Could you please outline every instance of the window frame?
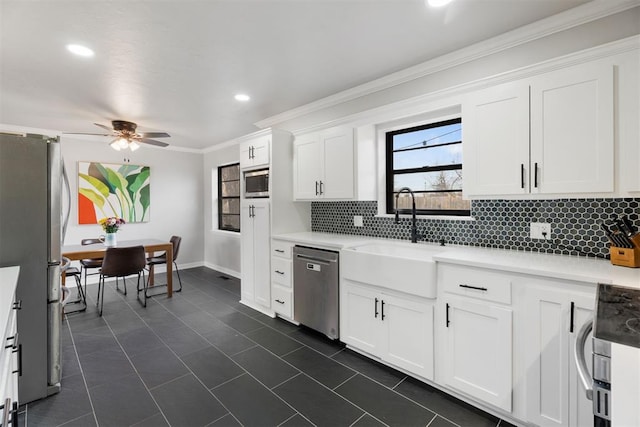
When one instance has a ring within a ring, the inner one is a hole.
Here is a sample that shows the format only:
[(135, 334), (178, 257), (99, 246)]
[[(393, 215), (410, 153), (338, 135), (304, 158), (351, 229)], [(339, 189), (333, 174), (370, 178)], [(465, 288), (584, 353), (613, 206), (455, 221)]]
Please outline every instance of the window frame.
[[(464, 160), (458, 164), (445, 165), (403, 169), (394, 169), (393, 164), (393, 137), (396, 135), (414, 132), (422, 130), (445, 126), (458, 123), (462, 125), (462, 118), (458, 116), (454, 118), (392, 130), (384, 132), (385, 140), (384, 144), (385, 160), (385, 208), (386, 214), (395, 214), (395, 204), (394, 179), (396, 175), (423, 172), (434, 172), (452, 170), (463, 170)], [(459, 209), (455, 210), (443, 209), (416, 209), (416, 214), (426, 216), (455, 216), (459, 217), (470, 216), (470, 210), (465, 210)], [(414, 191), (415, 194), (444, 192), (442, 193), (458, 192), (462, 193), (462, 190), (422, 190)], [(399, 214), (411, 214), (411, 209), (398, 209)], [(462, 139), (459, 141), (441, 144), (435, 146), (440, 146), (456, 144), (462, 144)], [(420, 147), (418, 149), (424, 149)]]
[[(219, 165), (217, 168), (218, 180), (218, 229), (221, 230), (239, 233), (241, 231), (240, 226), (238, 229), (227, 227), (223, 225), (223, 215), (236, 215), (234, 214), (225, 214), (223, 211), (223, 200), (237, 199), (239, 208), (238, 217), (240, 221), (241, 213), (240, 205), (241, 201), (241, 175), (240, 162), (223, 165)], [(232, 182), (236, 180), (223, 181), (222, 176), (222, 169), (235, 166), (238, 168), (238, 196), (223, 196), (222, 191), (222, 186), (224, 182)], [(239, 220), (238, 224), (240, 224)]]

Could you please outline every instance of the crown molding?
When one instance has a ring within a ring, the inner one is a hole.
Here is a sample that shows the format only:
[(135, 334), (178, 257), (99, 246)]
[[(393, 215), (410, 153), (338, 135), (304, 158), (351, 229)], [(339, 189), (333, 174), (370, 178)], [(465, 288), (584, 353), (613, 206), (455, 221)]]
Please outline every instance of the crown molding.
[(640, 0), (594, 0), (585, 4), (513, 30), (487, 40), (473, 44), (453, 52), (391, 74), (372, 81), (270, 117), (254, 123), (259, 128), (271, 127), (277, 124), (374, 93), (469, 62), (581, 25), (639, 6)]
[(533, 76), (552, 71), (640, 49), (640, 34), (572, 53), (517, 69), (471, 81), (466, 82), (450, 87), (383, 105), (303, 128), (296, 129), (292, 132), (296, 136), (338, 126), (356, 126), (373, 123), (390, 121), (420, 114), (429, 110), (436, 110), (448, 108), (461, 103), (461, 97), (472, 91)]

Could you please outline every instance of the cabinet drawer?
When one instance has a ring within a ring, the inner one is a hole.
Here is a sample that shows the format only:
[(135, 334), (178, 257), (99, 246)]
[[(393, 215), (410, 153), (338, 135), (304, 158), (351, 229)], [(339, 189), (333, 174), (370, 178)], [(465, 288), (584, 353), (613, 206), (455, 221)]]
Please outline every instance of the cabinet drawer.
[(292, 254), (292, 250), (293, 244), (289, 242), (280, 241), (276, 240), (272, 240), (272, 255), (279, 257), (291, 259)]
[(272, 308), (275, 312), (292, 319), (292, 290), (276, 285), (272, 285)]
[(508, 275), (494, 271), (470, 267), (445, 265), (438, 265), (440, 285), (445, 292), (491, 301), (507, 304), (511, 304), (511, 286), (512, 278)]
[(292, 260), (284, 259), (276, 257), (272, 257), (271, 268), (271, 278), (272, 282), (283, 286), (291, 289), (292, 283)]

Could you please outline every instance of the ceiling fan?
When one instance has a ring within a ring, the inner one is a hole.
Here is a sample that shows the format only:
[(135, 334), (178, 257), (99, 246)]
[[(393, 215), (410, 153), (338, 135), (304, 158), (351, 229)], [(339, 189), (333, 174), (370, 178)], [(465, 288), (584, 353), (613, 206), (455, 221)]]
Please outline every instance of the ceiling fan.
[(140, 148), (140, 143), (144, 143), (161, 147), (165, 147), (170, 144), (150, 138), (159, 138), (170, 137), (169, 133), (161, 132), (152, 132), (136, 133), (137, 124), (132, 122), (121, 120), (112, 120), (112, 129), (106, 126), (98, 123), (93, 124), (110, 132), (105, 134), (89, 133), (73, 133), (65, 132), (65, 134), (86, 135), (107, 136), (115, 138), (110, 144), (111, 147), (118, 151), (129, 148), (132, 152)]

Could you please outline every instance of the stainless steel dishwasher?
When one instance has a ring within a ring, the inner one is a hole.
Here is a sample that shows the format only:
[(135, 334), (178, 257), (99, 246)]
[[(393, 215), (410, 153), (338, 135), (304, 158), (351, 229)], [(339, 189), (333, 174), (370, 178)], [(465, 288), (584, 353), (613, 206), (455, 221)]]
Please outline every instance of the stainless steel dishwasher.
[(294, 269), (293, 273), (294, 289), (294, 320), (306, 326), (323, 333), (333, 339), (339, 338), (339, 253), (332, 251), (301, 246), (295, 246), (293, 250), (294, 258)]

